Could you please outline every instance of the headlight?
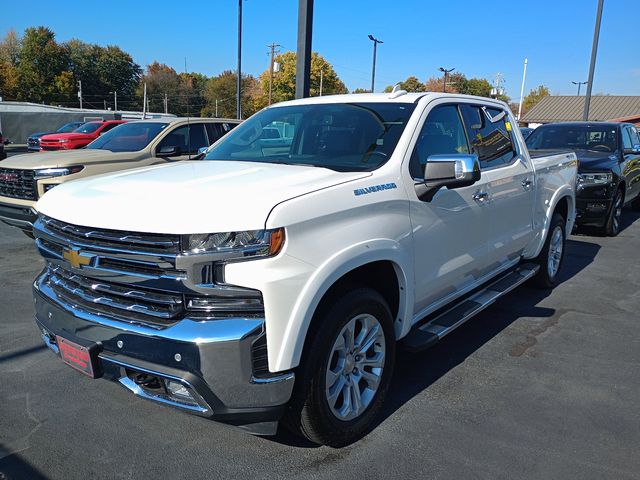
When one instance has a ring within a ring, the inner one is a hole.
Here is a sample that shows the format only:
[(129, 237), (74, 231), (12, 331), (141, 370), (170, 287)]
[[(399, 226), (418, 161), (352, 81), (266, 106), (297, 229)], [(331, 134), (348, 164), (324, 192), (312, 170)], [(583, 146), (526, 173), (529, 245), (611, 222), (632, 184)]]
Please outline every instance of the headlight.
[(61, 143), (66, 143), (70, 141), (67, 139), (59, 139), (58, 142)]
[(247, 257), (264, 257), (276, 255), (281, 250), (285, 240), (285, 233), (283, 228), (269, 230), (260, 230), (207, 234), (196, 234), (188, 235), (183, 238), (183, 248), (187, 254), (216, 253), (222, 253), (229, 254), (229, 259), (241, 259)]
[(578, 174), (577, 179), (578, 186), (583, 185), (599, 185), (608, 184), (612, 182), (613, 178), (613, 174), (610, 172), (604, 172), (600, 173), (582, 173)]
[(85, 167), (81, 166), (71, 166), (73, 167), (57, 168), (52, 168), (35, 170), (35, 178), (44, 178), (62, 176), (73, 174), (80, 172)]

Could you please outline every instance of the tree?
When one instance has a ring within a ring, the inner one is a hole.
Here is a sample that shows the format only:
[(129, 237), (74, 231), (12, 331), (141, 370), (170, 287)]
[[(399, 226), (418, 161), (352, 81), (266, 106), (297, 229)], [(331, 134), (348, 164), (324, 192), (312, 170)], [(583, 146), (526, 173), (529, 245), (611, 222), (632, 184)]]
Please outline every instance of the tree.
[(545, 85), (540, 85), (535, 89), (531, 90), (528, 95), (524, 98), (523, 103), (523, 113), (529, 110), (543, 98), (546, 96), (550, 95), (550, 91)]
[[(322, 73), (322, 95), (326, 95), (348, 93), (347, 88), (338, 76), (331, 64), (316, 52), (312, 52), (310, 75), (310, 96), (318, 96), (320, 92), (320, 78)], [(295, 98), (296, 64), (296, 54), (292, 52), (286, 52), (275, 57), (275, 61), (281, 66), (279, 72), (273, 74), (272, 95), (272, 103), (289, 100)], [(268, 68), (258, 77), (262, 93), (256, 100), (256, 110), (268, 105), (269, 79), (270, 73)]]
[(178, 114), (186, 113), (187, 106), (186, 97), (183, 96), (185, 90), (178, 74), (173, 68), (161, 63), (155, 61), (147, 66), (146, 72), (142, 76), (136, 91), (138, 97), (142, 99), (144, 94), (144, 85), (146, 82), (149, 111), (156, 112), (165, 112), (164, 100), (166, 95), (170, 112)]
[[(217, 104), (217, 116), (223, 118), (236, 118), (236, 83), (237, 75), (235, 71), (227, 70), (217, 76), (209, 79), (205, 93), (206, 105), (202, 110), (202, 116), (216, 116), (216, 102)], [(256, 112), (255, 96), (257, 91), (259, 90), (256, 78), (250, 75), (242, 75), (241, 104), (242, 118), (246, 118)]]
[(16, 98), (18, 87), (18, 72), (19, 56), (21, 48), (21, 40), (13, 29), (8, 31), (5, 37), (0, 43), (0, 93), (7, 99)]
[(370, 93), (370, 90), (362, 88), (357, 88), (351, 92), (355, 94), (366, 93)]
[(419, 81), (417, 77), (413, 76), (409, 76), (406, 80), (400, 83), (400, 88), (408, 92), (425, 92), (426, 88), (424, 84)]
[(18, 77), (18, 87), (16, 99), (38, 102), (49, 102), (59, 98), (59, 93), (65, 93), (57, 91), (56, 78), (69, 67), (69, 56), (67, 50), (56, 42), (54, 32), (45, 27), (32, 27), (26, 29), (25, 34), (22, 40), (17, 69)]
[(489, 81), (483, 78), (472, 78), (468, 80), (467, 79), (464, 91), (459, 92), (461, 93), (485, 97), (490, 97), (491, 95), (492, 86)]

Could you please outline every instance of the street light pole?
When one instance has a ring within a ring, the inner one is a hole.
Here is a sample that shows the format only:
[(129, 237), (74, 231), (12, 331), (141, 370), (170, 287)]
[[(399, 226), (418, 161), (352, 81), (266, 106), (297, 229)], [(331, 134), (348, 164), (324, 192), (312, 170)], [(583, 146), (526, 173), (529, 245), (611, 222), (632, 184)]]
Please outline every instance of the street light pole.
[(525, 58), (524, 63), (523, 75), (521, 87), (519, 106), (518, 107), (518, 111), (517, 120), (519, 121), (521, 117), (522, 108), (524, 93), (525, 85), (528, 60), (529, 59)]
[(116, 111), (118, 110), (117, 105), (117, 91), (109, 92), (109, 93), (113, 93), (114, 97), (114, 111)]
[(590, 103), (595, 67), (599, 37), (603, 5), (603, 0), (599, 0), (598, 4), (596, 20), (590, 65), (588, 82), (587, 85), (587, 90), (584, 107), (583, 120), (588, 121)]
[(455, 70), (455, 68), (448, 69), (448, 70), (443, 67), (440, 67), (439, 70), (444, 73), (443, 92), (446, 93), (446, 89), (447, 79), (448, 74)]
[(237, 51), (237, 73), (236, 92), (237, 100), (236, 104), (237, 112), (237, 119), (241, 119), (241, 55), (242, 33), (242, 0), (238, 0), (238, 28)]
[(385, 43), (373, 37), (373, 35), (369, 34), (368, 37), (372, 42), (373, 40), (373, 59), (372, 74), (371, 89), (371, 93), (375, 92), (374, 91), (375, 83), (376, 56), (377, 54), (377, 44), (380, 43)]
[(577, 96), (580, 96), (580, 93), (581, 85), (586, 85), (588, 82), (589, 81), (579, 82), (572, 81), (571, 83), (578, 86), (577, 92)]

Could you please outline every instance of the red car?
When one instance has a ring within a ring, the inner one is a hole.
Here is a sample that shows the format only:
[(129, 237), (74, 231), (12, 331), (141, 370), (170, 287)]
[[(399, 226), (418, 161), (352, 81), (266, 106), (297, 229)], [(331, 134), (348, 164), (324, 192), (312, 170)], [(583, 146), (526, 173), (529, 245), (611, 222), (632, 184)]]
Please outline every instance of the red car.
[(102, 134), (119, 125), (127, 122), (122, 120), (108, 120), (106, 121), (93, 121), (86, 123), (69, 133), (57, 133), (42, 136), (40, 140), (41, 151), (66, 150), (82, 148), (90, 143)]

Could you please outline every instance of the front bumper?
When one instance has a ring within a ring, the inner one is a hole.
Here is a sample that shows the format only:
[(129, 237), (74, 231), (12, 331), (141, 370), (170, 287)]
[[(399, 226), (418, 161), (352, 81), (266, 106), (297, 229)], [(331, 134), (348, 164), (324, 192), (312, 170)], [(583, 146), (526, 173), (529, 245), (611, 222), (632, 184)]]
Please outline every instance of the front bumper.
[(613, 197), (615, 190), (611, 184), (606, 185), (599, 185), (582, 187), (578, 187), (576, 194), (576, 224), (587, 226), (604, 227), (612, 207)]
[[(58, 354), (58, 349), (55, 341), (57, 335), (80, 345), (99, 344), (99, 360), (102, 377), (118, 382), (139, 397), (240, 427), (257, 434), (273, 434), (290, 398), (294, 382), (294, 374), (290, 372), (255, 378), (252, 367), (252, 351), (257, 343), (264, 340), (264, 319), (233, 318), (209, 321), (183, 320), (167, 328), (157, 328), (136, 323), (128, 323), (83, 311), (75, 305), (66, 304), (45, 282), (46, 273), (42, 273), (34, 282), (34, 298), (37, 324), (48, 347)], [(193, 397), (186, 403), (161, 391), (148, 389), (134, 381), (137, 374), (151, 375), (163, 381), (172, 380), (184, 385)]]
[(30, 233), (33, 228), (33, 224), (37, 217), (37, 213), (33, 207), (0, 203), (0, 221), (19, 228)]

